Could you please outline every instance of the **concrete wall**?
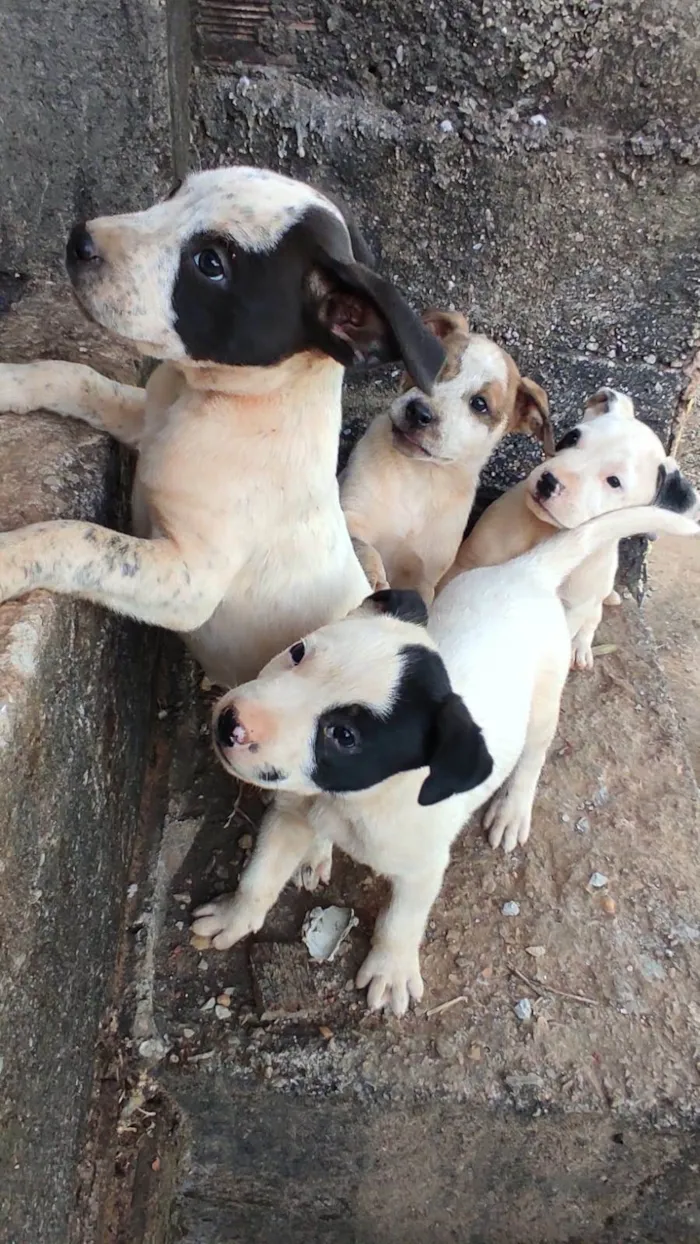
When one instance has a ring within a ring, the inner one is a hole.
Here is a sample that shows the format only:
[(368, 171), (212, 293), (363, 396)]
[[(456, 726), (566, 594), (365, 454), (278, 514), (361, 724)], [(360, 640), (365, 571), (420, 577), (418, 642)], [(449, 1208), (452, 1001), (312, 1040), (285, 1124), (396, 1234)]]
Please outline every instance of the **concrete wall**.
[(183, 166), (187, 137), (185, 91), (188, 72), (187, 33), (187, 0), (60, 0), (0, 0), (0, 166), (4, 175), (0, 205), (0, 271), (38, 272), (62, 263), (65, 237), (71, 222), (94, 212), (119, 210), (144, 204), (171, 182), (174, 166)]

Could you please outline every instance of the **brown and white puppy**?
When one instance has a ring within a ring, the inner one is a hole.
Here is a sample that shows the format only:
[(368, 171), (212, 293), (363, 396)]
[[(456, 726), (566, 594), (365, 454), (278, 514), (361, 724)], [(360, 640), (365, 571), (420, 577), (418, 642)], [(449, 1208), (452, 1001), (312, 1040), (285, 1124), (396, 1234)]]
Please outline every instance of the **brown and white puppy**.
[(513, 359), (498, 344), (470, 331), (467, 320), (460, 312), (430, 311), (423, 320), (444, 346), (448, 357), (429, 398), (408, 377), (402, 391), (389, 410), (377, 416), (354, 449), (341, 482), (341, 502), (357, 553), (373, 588), (387, 586), (416, 589), (430, 604), (438, 581), (454, 561), (472, 506), (481, 470), (500, 440), (509, 432), (528, 432), (544, 443), (546, 452), (553, 453), (553, 439), (546, 393), (532, 380), (522, 377)]
[(458, 576), (438, 598), (430, 615), (415, 591), (381, 591), (347, 618), (319, 629), (275, 658), (255, 680), (224, 695), (214, 710), (214, 742), (224, 766), (240, 779), (278, 792), (264, 820), (254, 852), (234, 895), (222, 896), (196, 910), (193, 930), (222, 950), (261, 928), (271, 906), (296, 869), (328, 880), (333, 845), (391, 880), (391, 900), (375, 925), (372, 948), (357, 977), (358, 988), (367, 986), (370, 1009), (388, 1004), (399, 1015), (423, 990), (418, 952), (430, 909), (438, 894), (453, 842), (471, 816), (495, 795), (484, 817), (492, 846), (510, 851), (528, 839), (538, 778), (557, 726), (561, 695), (569, 670), (570, 638), (558, 587), (571, 571), (598, 547), (655, 525), (658, 532), (698, 536), (695, 522), (660, 509), (631, 508), (559, 533), (518, 559)]
[[(582, 421), (565, 433), (556, 446), (556, 454), (502, 496), (486, 510), (460, 548), (452, 570), (442, 580), (439, 591), (461, 571), (506, 562), (547, 539), (558, 530), (574, 528), (596, 516), (632, 506), (652, 504), (681, 513), (693, 514), (698, 499), (690, 483), (683, 477), (654, 432), (637, 419), (630, 397), (607, 387), (586, 400)], [(620, 603), (614, 585), (618, 559), (618, 544), (615, 540), (579, 565), (561, 586), (560, 594), (566, 608), (572, 641), (572, 666), (581, 669), (593, 668), (592, 643), (602, 615), (603, 604)]]
[(306, 185), (265, 170), (237, 167), (193, 174), (163, 203), (134, 214), (100, 218), (74, 227), (67, 245), (67, 267), (77, 298), (90, 317), (143, 353), (163, 360), (144, 391), (107, 380), (88, 367), (54, 362), (0, 366), (0, 409), (23, 414), (39, 408), (80, 418), (138, 451), (133, 502), (134, 537), (83, 522), (42, 523), (0, 536), (0, 602), (40, 587), (81, 597), (143, 621), (183, 633), (212, 680), (228, 686), (255, 674), (274, 653), (305, 631), (353, 608), (366, 594), (366, 580), (351, 544), (339, 502), (336, 474), (343, 369), (355, 361), (400, 360), (419, 385), (430, 388), (444, 360), (444, 350), (391, 284), (371, 270), (366, 244), (333, 202)]

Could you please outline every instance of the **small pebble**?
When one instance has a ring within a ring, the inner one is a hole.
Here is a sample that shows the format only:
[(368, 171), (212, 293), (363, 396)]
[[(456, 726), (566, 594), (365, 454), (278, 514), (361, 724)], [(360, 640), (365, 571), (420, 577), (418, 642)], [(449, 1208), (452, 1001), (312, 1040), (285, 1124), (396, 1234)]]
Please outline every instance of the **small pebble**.
[(197, 935), (193, 935), (190, 939), (190, 945), (196, 950), (204, 950), (210, 948), (210, 939)]
[(231, 1013), (229, 1007), (217, 1004), (214, 1008), (215, 1017), (221, 1020), (229, 1020), (231, 1017)]
[(182, 1031), (183, 1037), (188, 1040), (194, 1038), (195, 1034), (195, 1030), (188, 1027), (184, 1027)]
[(173, 895), (173, 899), (177, 902), (188, 906), (191, 902), (191, 895), (185, 891), (181, 893), (177, 893)]
[(523, 998), (515, 1005), (514, 1010), (517, 1019), (522, 1022), (530, 1020), (532, 1017), (532, 1005), (529, 998)]
[(320, 1035), (326, 1040), (330, 1040), (332, 1038), (333, 1034), (332, 1030), (326, 1026), (320, 1026), (319, 1031)]
[(520, 913), (520, 904), (514, 901), (506, 901), (502, 907), (502, 914), (509, 917), (518, 916)]
[(247, 833), (242, 835), (238, 840), (238, 846), (243, 850), (251, 850), (253, 843), (253, 839), (251, 834)]
[(159, 720), (164, 720), (168, 715), (168, 709), (163, 709), (158, 712), (157, 716)]
[(439, 127), (442, 133), (452, 133), (454, 128), (452, 122), (448, 119), (444, 119), (446, 120), (441, 121)]
[(478, 1062), (482, 1060), (482, 1049), (480, 1045), (476, 1044), (472, 1044), (469, 1048), (468, 1052), (468, 1056), (471, 1061)]
[(564, 813), (561, 814), (561, 819), (562, 823), (568, 824), (569, 823), (571, 818), (568, 814)]
[(200, 958), (198, 965), (198, 971), (203, 973), (207, 971), (208, 965), (206, 959)]
[(226, 1008), (230, 1008), (231, 1004), (231, 999), (229, 994), (225, 993), (221, 993), (216, 999), (217, 1005), (222, 1006)]
[(652, 353), (644, 356), (644, 362), (648, 364), (652, 365), (656, 364), (657, 360), (657, 356)]
[(539, 113), (534, 115), (530, 118), (530, 124), (537, 127), (546, 127), (548, 123), (546, 118), (543, 114)]
[(216, 998), (212, 996), (206, 1000), (206, 1001), (200, 1008), (202, 1012), (206, 1012), (214, 1008), (216, 1004)]
[(603, 889), (608, 883), (608, 877), (599, 872), (594, 872), (591, 876), (588, 885), (595, 889)]
[(604, 912), (609, 915), (614, 915), (616, 911), (616, 904), (614, 899), (610, 896), (606, 896), (602, 899), (601, 906)]
[(590, 829), (590, 820), (586, 817), (580, 817), (575, 824), (575, 830), (579, 833), (587, 833)]
[(134, 898), (138, 891), (138, 884), (133, 883), (128, 886), (126, 894), (128, 899), (130, 900)]
[(546, 953), (546, 948), (541, 945), (526, 946), (526, 953), (535, 958), (542, 958)]

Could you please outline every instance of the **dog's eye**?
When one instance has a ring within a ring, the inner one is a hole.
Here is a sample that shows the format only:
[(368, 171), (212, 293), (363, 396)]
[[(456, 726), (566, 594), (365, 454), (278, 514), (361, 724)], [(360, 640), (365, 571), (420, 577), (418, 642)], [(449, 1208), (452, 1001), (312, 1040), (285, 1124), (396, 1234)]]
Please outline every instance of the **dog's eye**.
[(295, 666), (299, 665), (304, 658), (306, 651), (304, 642), (298, 641), (290, 647), (289, 654), (292, 661)]
[(478, 415), (489, 415), (489, 407), (485, 398), (479, 394), (476, 394), (470, 400), (469, 405), (471, 410)]
[(608, 477), (606, 482), (612, 487), (616, 489), (622, 487), (620, 479), (617, 476), (613, 475)]
[(193, 256), (193, 261), (202, 274), (208, 279), (217, 282), (223, 280), (225, 276), (225, 269), (222, 260), (217, 252), (213, 249), (209, 248), (198, 252)]
[(578, 444), (581, 436), (581, 432), (579, 428), (573, 428), (564, 435), (556, 445), (556, 452), (573, 447)]
[(340, 749), (347, 750), (357, 747), (359, 741), (357, 733), (345, 725), (328, 725), (325, 729), (326, 738), (333, 743)]

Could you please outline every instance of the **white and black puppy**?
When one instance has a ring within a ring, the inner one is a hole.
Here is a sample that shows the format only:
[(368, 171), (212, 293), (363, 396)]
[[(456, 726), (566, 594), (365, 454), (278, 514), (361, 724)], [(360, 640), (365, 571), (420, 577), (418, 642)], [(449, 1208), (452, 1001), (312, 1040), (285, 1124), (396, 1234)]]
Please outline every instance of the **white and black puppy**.
[(486, 816), (492, 845), (510, 850), (527, 840), (537, 781), (557, 725), (561, 695), (569, 667), (570, 641), (564, 610), (556, 589), (571, 570), (605, 541), (647, 530), (696, 535), (696, 523), (673, 513), (645, 507), (605, 516), (554, 538), (513, 562), (460, 575), (437, 600), (428, 625), (424, 603), (414, 591), (379, 591), (349, 618), (322, 628), (271, 661), (257, 679), (223, 696), (213, 715), (217, 753), (227, 769), (241, 779), (279, 792), (263, 823), (253, 857), (235, 893), (198, 908), (192, 930), (223, 950), (260, 927), (283, 886), (299, 867), (328, 878), (333, 844), (392, 881), (392, 900), (375, 927), (372, 949), (357, 977), (358, 988), (367, 985), (370, 1008), (389, 1004), (398, 1015), (423, 992), (418, 951), (429, 912), (439, 891), (453, 841), (470, 816), (502, 787)]
[[(571, 529), (603, 513), (634, 506), (653, 504), (693, 516), (699, 502), (696, 493), (653, 431), (636, 417), (630, 397), (607, 387), (587, 399), (581, 421), (562, 436), (553, 455), (489, 506), (462, 544), (451, 571), (443, 578), (441, 588), (462, 571), (509, 560), (563, 529)], [(613, 540), (576, 568), (562, 585), (560, 594), (566, 606), (572, 640), (572, 665), (583, 670), (593, 668), (592, 644), (605, 604), (620, 603), (613, 587), (618, 565), (618, 543)]]
[(314, 189), (269, 171), (240, 167), (192, 174), (167, 201), (135, 214), (99, 218), (73, 228), (67, 247), (67, 267), (80, 304), (94, 320), (145, 354), (164, 360), (144, 390), (116, 384), (84, 366), (53, 362), (0, 366), (0, 409), (21, 413), (40, 408), (83, 419), (138, 451), (133, 506), (135, 536), (119, 535), (84, 521), (37, 524), (0, 538), (0, 602), (39, 587), (83, 597), (143, 621), (183, 632), (212, 680), (226, 686), (255, 674), (273, 654), (306, 630), (346, 613), (363, 599), (368, 589), (340, 508), (336, 475), (343, 369), (353, 362), (401, 361), (417, 383), (430, 389), (444, 359), (443, 348), (390, 283), (369, 268), (367, 246), (336, 205)]

